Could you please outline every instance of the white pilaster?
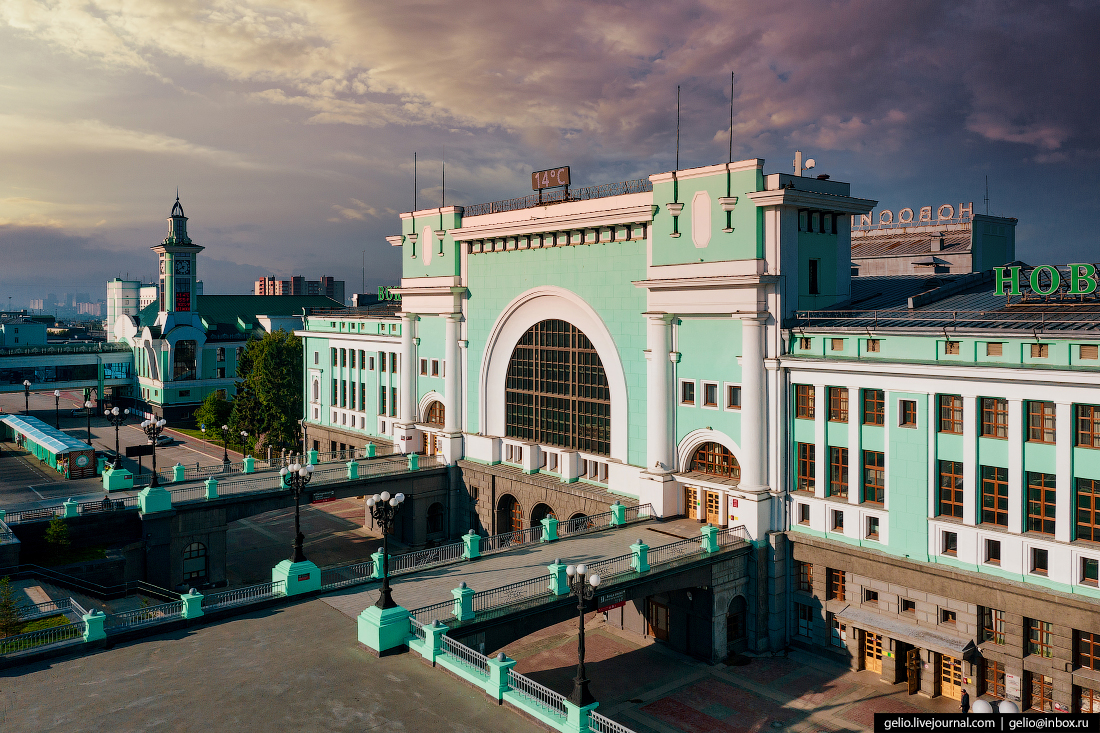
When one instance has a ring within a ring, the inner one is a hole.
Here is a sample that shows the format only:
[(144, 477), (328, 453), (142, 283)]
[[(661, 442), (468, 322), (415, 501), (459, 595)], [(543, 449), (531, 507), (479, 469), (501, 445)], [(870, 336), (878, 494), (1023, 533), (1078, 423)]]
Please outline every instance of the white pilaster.
[(676, 470), (669, 427), (672, 404), (670, 388), (671, 315), (664, 313), (646, 313), (647, 323), (647, 458), (646, 470), (651, 473), (667, 473)]
[(764, 324), (766, 316), (739, 316), (742, 326), (742, 356), (741, 360), (742, 376), (741, 443), (744, 462), (741, 466), (741, 488), (746, 491), (758, 491), (767, 488), (763, 479), (766, 475), (764, 448), (767, 419), (765, 412), (765, 393), (763, 353)]
[(444, 380), (444, 433), (451, 434), (458, 432), (460, 423), (459, 416), (459, 329), (461, 314), (451, 314), (446, 316), (445, 335), (444, 367), (445, 371)]
[(848, 504), (856, 504), (860, 503), (862, 475), (862, 450), (861, 446), (862, 434), (861, 430), (863, 415), (862, 393), (858, 387), (849, 387), (848, 458)]
[(414, 332), (417, 315), (410, 313), (401, 313), (402, 337), (401, 342), (402, 348), (400, 356), (401, 362), (399, 368), (400, 377), (398, 414), (403, 422), (410, 424), (415, 423), (417, 419), (416, 412), (417, 408), (415, 371), (414, 367), (416, 360), (414, 341)]
[(1023, 400), (1011, 398), (1007, 400), (1008, 406), (1008, 529), (1012, 532), (1019, 533), (1023, 531), (1023, 518), (1025, 477), (1023, 471), (1024, 427)]
[(1055, 537), (1058, 542), (1070, 542), (1073, 534), (1074, 514), (1073, 498), (1074, 494), (1073, 477), (1073, 459), (1072, 448), (1074, 441), (1072, 403), (1056, 402), (1056, 516)]
[(963, 522), (967, 525), (978, 524), (980, 511), (978, 473), (978, 428), (979, 424), (978, 397), (970, 395), (963, 395), (963, 483), (964, 491)]
[(814, 435), (815, 453), (815, 497), (824, 498), (827, 494), (828, 466), (828, 448), (826, 444), (826, 423), (828, 411), (828, 389), (826, 385), (814, 384), (815, 399)]

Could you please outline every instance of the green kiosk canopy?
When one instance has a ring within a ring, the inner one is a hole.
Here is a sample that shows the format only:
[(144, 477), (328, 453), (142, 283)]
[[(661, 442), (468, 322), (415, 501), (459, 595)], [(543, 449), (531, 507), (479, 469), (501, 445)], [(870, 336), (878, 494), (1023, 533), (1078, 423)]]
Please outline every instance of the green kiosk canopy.
[(24, 447), (41, 461), (50, 466), (69, 479), (75, 479), (96, 476), (96, 464), (93, 446), (74, 438), (34, 417), (7, 415), (0, 419), (7, 428), (8, 437)]

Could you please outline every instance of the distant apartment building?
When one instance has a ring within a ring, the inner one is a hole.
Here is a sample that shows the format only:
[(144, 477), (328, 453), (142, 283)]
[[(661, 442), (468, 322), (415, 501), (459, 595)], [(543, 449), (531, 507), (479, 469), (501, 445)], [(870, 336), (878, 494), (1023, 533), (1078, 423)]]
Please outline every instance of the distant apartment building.
[(40, 298), (38, 299), (31, 299), (29, 302), (29, 306), (31, 310), (44, 310), (44, 300)]
[(104, 308), (100, 302), (78, 302), (76, 305), (78, 315), (82, 315), (101, 316)]
[(345, 303), (345, 282), (336, 280), (330, 276), (322, 276), (316, 281), (310, 281), (301, 276), (293, 276), (288, 279), (279, 279), (272, 276), (260, 278), (255, 282), (254, 295), (317, 295), (326, 296), (341, 303)]

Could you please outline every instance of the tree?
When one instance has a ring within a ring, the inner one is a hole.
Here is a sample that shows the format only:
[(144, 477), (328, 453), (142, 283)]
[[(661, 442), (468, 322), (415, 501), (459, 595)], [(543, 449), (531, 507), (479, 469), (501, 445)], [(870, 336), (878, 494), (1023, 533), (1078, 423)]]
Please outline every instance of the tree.
[(221, 437), (220, 427), (227, 423), (233, 406), (227, 401), (220, 390), (216, 391), (207, 396), (203, 403), (194, 413), (195, 425), (200, 426), (205, 425), (209, 433), (215, 437)]
[(6, 637), (20, 633), (22, 626), (17, 613), (15, 592), (8, 577), (4, 577), (0, 582), (0, 637)]
[(303, 371), (303, 345), (300, 338), (281, 329), (248, 342), (239, 362), (237, 390), (229, 423), (233, 436), (245, 430), (254, 441), (254, 450), (259, 451), (269, 445), (276, 449), (283, 447), (293, 448), (297, 446), (298, 421), (303, 415), (302, 375)]
[(62, 517), (54, 517), (51, 521), (45, 533), (45, 540), (50, 544), (57, 545), (63, 548), (67, 548), (71, 543), (69, 532), (69, 528)]

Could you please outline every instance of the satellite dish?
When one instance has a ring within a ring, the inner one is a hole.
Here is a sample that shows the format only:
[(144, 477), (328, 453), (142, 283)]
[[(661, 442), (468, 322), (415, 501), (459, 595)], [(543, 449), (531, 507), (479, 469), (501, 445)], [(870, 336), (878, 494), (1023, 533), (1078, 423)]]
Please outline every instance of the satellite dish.
[(809, 170), (814, 168), (816, 164), (816, 160), (810, 158), (805, 161), (805, 170)]

